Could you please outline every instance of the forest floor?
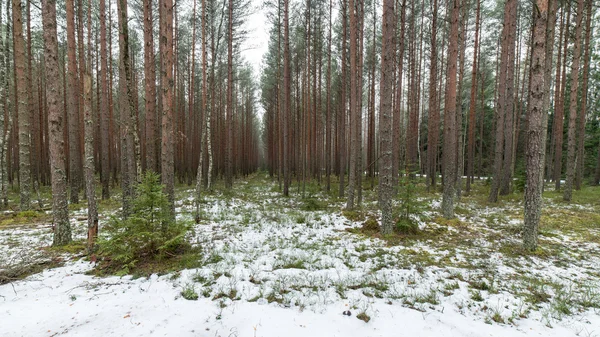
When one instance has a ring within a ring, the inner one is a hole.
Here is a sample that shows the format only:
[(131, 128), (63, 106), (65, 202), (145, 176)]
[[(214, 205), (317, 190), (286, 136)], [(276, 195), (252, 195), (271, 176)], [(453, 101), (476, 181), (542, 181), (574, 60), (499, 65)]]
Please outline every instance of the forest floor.
[[(303, 199), (295, 185), (289, 198), (282, 197), (276, 182), (262, 172), (236, 182), (232, 192), (207, 194), (202, 201), (201, 223), (195, 226), (188, 240), (202, 252), (192, 261), (183, 261), (181, 270), (160, 275), (155, 273), (102, 277), (93, 275), (94, 263), (87, 260), (81, 250), (86, 233), (86, 207), (71, 206), (73, 233), (77, 243), (59, 251), (50, 247), (53, 234), (47, 212), (8, 212), (0, 217), (0, 336), (362, 336), (600, 336), (600, 188), (585, 187), (574, 193), (573, 203), (563, 203), (558, 192), (546, 191), (540, 233), (540, 248), (532, 253), (521, 250), (522, 202), (518, 192), (501, 198), (497, 204), (486, 203), (488, 187), (484, 181), (476, 181), (472, 193), (461, 198), (456, 207), (457, 219), (447, 221), (440, 216), (441, 193), (428, 193), (420, 182), (406, 198), (411, 200), (411, 217), (420, 227), (416, 234), (381, 237), (377, 232), (377, 195), (365, 181), (363, 208), (354, 212), (343, 211), (344, 201), (310, 183)], [(178, 186), (176, 208), (178, 220), (193, 222), (193, 187)], [(100, 203), (100, 227), (117, 209), (121, 197)]]

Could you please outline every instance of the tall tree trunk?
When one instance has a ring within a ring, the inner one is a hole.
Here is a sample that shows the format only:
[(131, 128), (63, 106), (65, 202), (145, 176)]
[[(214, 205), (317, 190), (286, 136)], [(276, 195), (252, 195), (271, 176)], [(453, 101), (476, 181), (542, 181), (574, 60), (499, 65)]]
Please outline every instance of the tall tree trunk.
[(39, 117), (35, 110), (35, 98), (33, 80), (33, 68), (32, 63), (33, 59), (32, 50), (31, 21), (31, 0), (27, 0), (26, 6), (27, 16), (27, 66), (26, 85), (28, 89), (28, 95), (27, 100), (31, 126), (30, 143), (30, 168), (33, 191), (36, 192), (39, 208), (43, 208), (43, 203), (40, 195), (39, 186), (39, 179), (40, 159), (39, 154), (40, 148), (38, 143), (39, 141), (39, 132), (40, 128), (39, 123)]
[(463, 5), (461, 14), (459, 34), (459, 59), (458, 82), (456, 108), (457, 144), (457, 167), (456, 186), (455, 186), (457, 198), (461, 198), (462, 188), (462, 177), (464, 173), (464, 145), (463, 116), (463, 110), (462, 106), (463, 100), (463, 85), (464, 79), (465, 57), (466, 42), (468, 22), (468, 14), (469, 4), (468, 2)]
[(534, 13), (534, 31), (533, 50), (531, 66), (531, 86), (529, 96), (529, 101), (526, 166), (526, 179), (523, 238), (525, 248), (534, 251), (537, 247), (537, 237), (542, 205), (542, 177), (543, 173), (542, 166), (544, 148), (542, 143), (543, 123), (543, 116), (546, 112), (543, 109), (544, 96), (546, 92), (546, 86), (544, 82), (544, 75), (546, 51), (545, 47), (548, 16), (548, 0), (537, 0), (533, 9)]
[(71, 203), (79, 203), (79, 194), (81, 187), (81, 163), (80, 159), (81, 155), (80, 150), (80, 124), (79, 113), (80, 109), (79, 104), (79, 89), (78, 70), (76, 57), (75, 32), (74, 7), (74, 0), (66, 0), (67, 35), (68, 71), (69, 76), (68, 81), (68, 106), (69, 136), (69, 161), (70, 199)]
[(120, 80), (120, 107), (122, 148), (121, 152), (122, 162), (123, 210), (123, 216), (126, 217), (129, 215), (132, 198), (134, 198), (136, 184), (139, 177), (141, 177), (141, 167), (139, 137), (137, 130), (138, 122), (134, 99), (134, 92), (130, 56), (127, 5), (127, 0), (118, 0), (118, 8), (120, 68), (119, 72)]
[(154, 57), (153, 19), (152, 10), (152, 0), (143, 0), (144, 30), (144, 65), (145, 87), (145, 123), (146, 165), (146, 169), (158, 172), (158, 165), (156, 143), (157, 145), (156, 134), (156, 79)]
[(392, 124), (393, 102), (393, 89), (395, 54), (395, 21), (394, 0), (384, 0), (383, 6), (382, 29), (382, 45), (381, 90), (380, 139), (381, 162), (380, 166), (379, 187), (379, 204), (382, 214), (382, 218), (381, 231), (383, 235), (391, 234), (393, 230), (392, 208), (391, 201), (393, 192), (392, 177)]
[(289, 131), (289, 124), (288, 117), (290, 116), (291, 108), (291, 103), (290, 62), (290, 49), (289, 26), (289, 0), (284, 0), (284, 107), (282, 112), (283, 116), (282, 120), (283, 126), (283, 158), (284, 196), (289, 196), (289, 185), (291, 180), (290, 173), (290, 165), (291, 159), (289, 153), (290, 147), (288, 129)]
[(348, 209), (353, 209), (355, 205), (355, 193), (361, 188), (359, 175), (361, 174), (360, 169), (361, 154), (362, 150), (360, 135), (361, 135), (361, 122), (358, 120), (362, 118), (359, 101), (362, 100), (362, 85), (361, 80), (360, 67), (362, 56), (359, 38), (362, 38), (362, 32), (361, 19), (362, 13), (360, 9), (361, 0), (349, 0), (350, 42), (350, 68), (352, 69), (350, 75), (350, 108), (349, 112), (350, 116), (350, 139), (351, 143), (350, 150), (349, 177), (349, 182), (346, 207)]
[(398, 48), (399, 57), (398, 58), (398, 66), (396, 90), (396, 100), (392, 118), (393, 127), (392, 128), (392, 185), (395, 190), (398, 184), (398, 179), (400, 172), (401, 133), (403, 128), (403, 120), (402, 101), (403, 75), (405, 32), (406, 0), (402, 0), (402, 4), (400, 6), (400, 30)]
[(339, 196), (340, 198), (344, 197), (344, 178), (347, 168), (347, 162), (346, 123), (347, 120), (346, 115), (346, 101), (347, 97), (346, 93), (347, 89), (347, 64), (346, 60), (347, 56), (347, 10), (348, 6), (346, 1), (341, 1), (342, 11), (342, 36), (341, 65), (342, 69), (341, 80), (341, 86), (339, 112), (339, 119), (338, 123), (340, 142), (338, 149), (339, 157)]
[(163, 20), (161, 35), (162, 54), (162, 103), (163, 107), (162, 114), (161, 161), (161, 181), (165, 186), (165, 192), (167, 193), (170, 206), (171, 215), (174, 219), (175, 214), (174, 197), (174, 120), (173, 97), (173, 0), (164, 0), (160, 2), (161, 19)]
[[(208, 47), (206, 39), (207, 34), (206, 11), (206, 0), (203, 0), (203, 43), (203, 98), (203, 108), (206, 112), (206, 152), (208, 157), (207, 182), (206, 187), (210, 192), (212, 189), (213, 162), (212, 143), (212, 135), (211, 128), (212, 114), (214, 110), (214, 104), (209, 106), (207, 97), (208, 93), (208, 84), (209, 82), (207, 78), (208, 66), (207, 59)], [(211, 72), (210, 83), (213, 94), (211, 98), (211, 102), (215, 102), (214, 94), (215, 82), (214, 76), (215, 70), (214, 64), (215, 60), (213, 60), (213, 67), (211, 67)], [(211, 39), (213, 46), (214, 44), (214, 34)]]
[(438, 4), (437, 0), (433, 0), (431, 28), (431, 57), (429, 73), (429, 111), (428, 128), (427, 177), (427, 185), (432, 187), (435, 190), (437, 174), (437, 150), (439, 139), (439, 114), (437, 98), (437, 43), (437, 24)]
[(80, 170), (80, 188), (83, 192), (83, 198), (87, 198), (85, 186), (84, 147), (85, 140), (84, 139), (84, 122), (85, 124), (84, 115), (84, 93), (83, 93), (85, 61), (84, 48), (83, 28), (85, 24), (83, 20), (83, 0), (77, 0), (76, 24), (78, 63), (78, 100), (79, 100), (78, 104), (79, 108), (78, 113), (80, 131), (79, 129), (79, 139), (77, 145), (79, 146), (80, 160), (79, 164)]
[(331, 133), (332, 129), (331, 98), (332, 93), (331, 88), (331, 61), (332, 39), (332, 16), (333, 0), (329, 0), (329, 13), (328, 51), (327, 58), (328, 56), (327, 71), (327, 82), (326, 125), (326, 139), (325, 141), (326, 145), (325, 150), (326, 172), (326, 191), (329, 192), (331, 188), (331, 181), (330, 177), (332, 168), (333, 154), (334, 148), (332, 145), (332, 137)]
[(457, 172), (456, 162), (457, 152), (456, 106), (457, 92), (457, 67), (458, 49), (459, 27), (459, 15), (461, 7), (461, 0), (451, 0), (450, 7), (451, 14), (450, 19), (450, 34), (448, 50), (448, 55), (445, 103), (444, 126), (444, 159), (443, 163), (444, 169), (444, 182), (442, 206), (443, 216), (448, 219), (453, 218), (454, 214), (455, 185)]
[(67, 187), (66, 181), (65, 152), (63, 132), (63, 117), (60, 107), (61, 96), (59, 92), (61, 85), (59, 71), (56, 14), (56, 0), (42, 0), (42, 16), (44, 31), (44, 56), (46, 76), (46, 94), (48, 109), (48, 124), (50, 140), (50, 153), (53, 207), (52, 205), (54, 233), (53, 245), (65, 245), (71, 241), (71, 231), (68, 214)]
[(476, 9), (475, 35), (474, 40), (474, 49), (473, 62), (471, 76), (471, 81), (470, 104), (469, 110), (468, 133), (467, 164), (467, 171), (466, 192), (469, 193), (471, 188), (471, 181), (474, 174), (474, 153), (475, 137), (476, 109), (477, 79), (477, 75), (479, 51), (479, 38), (480, 16), (480, 10), (481, 0), (474, 0), (477, 2)]
[[(202, 37), (202, 88), (201, 105), (202, 115), (199, 128), (200, 140), (200, 156), (197, 170), (196, 193), (196, 210), (195, 219), (196, 223), (200, 223), (200, 208), (199, 210), (201, 188), (203, 183), (203, 164), (206, 153), (205, 146), (205, 137), (210, 140), (210, 135), (205, 132), (204, 126), (204, 122), (206, 119), (208, 124), (207, 97), (207, 88), (206, 49), (206, 0), (202, 0), (202, 11), (201, 9), (202, 17), (201, 23)], [(194, 14), (196, 11), (195, 7), (197, 2), (194, 0)], [(195, 34), (195, 18), (194, 20), (194, 36)]]
[[(190, 66), (189, 76), (188, 113), (189, 118), (187, 123), (188, 133), (189, 153), (197, 153), (196, 148), (196, 142), (191, 141), (191, 139), (196, 139), (194, 134), (192, 134), (196, 125), (197, 120), (195, 110), (195, 64), (196, 36), (196, 0), (193, 1), (192, 22), (192, 32), (191, 49)], [(191, 178), (193, 173), (192, 168), (194, 156), (188, 154), (188, 159), (186, 163), (187, 170), (189, 171), (188, 176), (188, 184), (191, 184)], [(197, 180), (201, 183), (197, 186), (201, 187), (202, 175), (200, 175)], [(200, 128), (200, 136), (201, 144), (203, 139), (202, 134), (202, 128)], [(202, 172), (201, 165), (199, 165), (199, 172)], [(200, 163), (200, 155), (198, 162)], [(205, 113), (203, 110), (201, 114)]]
[[(92, 110), (92, 98), (91, 91), (92, 87), (91, 64), (91, 58), (86, 66), (85, 59), (82, 64), (84, 68), (82, 72), (84, 75), (83, 87), (84, 117), (84, 139), (85, 143), (84, 150), (84, 165), (85, 183), (88, 206), (88, 250), (91, 251), (95, 242), (98, 232), (98, 217), (96, 203), (94, 172), (94, 118)], [(88, 24), (87, 28), (88, 50), (92, 49), (91, 40), (91, 0), (89, 0)]]
[(25, 63), (26, 59), (23, 31), (22, 5), (20, 0), (13, 0), (12, 4), (13, 10), (13, 30), (14, 48), (15, 82), (16, 92), (18, 99), (17, 103), (15, 107), (18, 113), (19, 151), (19, 176), (20, 198), (20, 209), (23, 211), (30, 209), (30, 199), (31, 189), (30, 182), (31, 178), (30, 173), (30, 169), (31, 165), (30, 160), (30, 122), (31, 118), (28, 101), (29, 93), (27, 86), (26, 69)]
[(227, 121), (226, 154), (225, 185), (229, 190), (233, 184), (233, 128), (234, 124), (233, 119), (234, 110), (233, 101), (233, 88), (234, 84), (233, 79), (233, 12), (234, 8), (233, 4), (233, 0), (228, 0), (228, 58), (227, 65), (228, 69), (227, 90), (227, 115), (226, 117)]
[(131, 204), (134, 197), (134, 187), (131, 178), (130, 152), (129, 135), (128, 131), (131, 126), (130, 115), (130, 108), (128, 100), (128, 83), (125, 68), (125, 59), (128, 58), (128, 46), (126, 46), (123, 27), (127, 25), (127, 21), (123, 19), (123, 9), (121, 0), (117, 0), (118, 36), (119, 55), (118, 60), (118, 101), (119, 130), (118, 134), (120, 153), (120, 165), (122, 197), (122, 217), (127, 218), (131, 211)]
[(512, 178), (512, 164), (513, 142), (513, 136), (517, 130), (514, 130), (515, 106), (514, 90), (515, 84), (514, 76), (515, 72), (515, 52), (517, 15), (517, 1), (509, 0), (510, 7), (506, 13), (509, 17), (507, 43), (507, 61), (505, 69), (506, 73), (506, 88), (504, 106), (504, 114), (505, 118), (504, 133), (504, 146), (502, 166), (502, 171), (499, 177), (500, 182), (499, 191), (500, 195), (509, 195)]
[[(6, 26), (5, 44), (0, 41), (0, 205), (6, 206), (5, 202), (7, 201), (6, 195), (8, 179), (7, 178), (7, 168), (8, 164), (7, 159), (7, 148), (9, 136), (11, 128), (10, 114), (7, 110), (8, 83), (9, 79), (7, 68), (9, 63), (8, 59), (9, 49), (6, 44), (8, 43), (9, 19), (7, 19)], [(2, 1), (0, 0), (0, 26), (3, 26), (2, 17)], [(10, 17), (8, 12), (10, 0), (7, 3), (7, 18)]]
[[(6, 15), (7, 19), (4, 40), (4, 72), (5, 76), (4, 81), (1, 85), (3, 85), (5, 94), (2, 98), (4, 105), (4, 111), (1, 112), (5, 115), (6, 124), (2, 150), (3, 152), (2, 157), (4, 161), (4, 165), (2, 166), (3, 178), (1, 196), (2, 200), (1, 201), (4, 207), (8, 207), (8, 198), (7, 193), (9, 180), (12, 184), (12, 181), (10, 174), (12, 173), (11, 164), (9, 157), (11, 150), (9, 143), (14, 135), (13, 131), (15, 128), (13, 114), (8, 109), (8, 100), (10, 84), (10, 80), (9, 76), (10, 72), (10, 35), (12, 31), (11, 26), (10, 14), (11, 10), (11, 1), (6, 1)], [(16, 112), (15, 110), (14, 115), (16, 117)]]
[(495, 116), (495, 144), (493, 174), (492, 184), (488, 200), (493, 203), (497, 202), (499, 190), (501, 186), (501, 179), (505, 162), (503, 148), (504, 150), (505, 118), (508, 110), (506, 106), (513, 103), (507, 96), (507, 91), (509, 75), (507, 70), (510, 59), (509, 55), (511, 47), (514, 48), (511, 43), (511, 21), (516, 20), (516, 14), (512, 11), (517, 0), (506, 0), (505, 6), (504, 25), (502, 31), (501, 53), (499, 67), (498, 84), (497, 91), (498, 89), (497, 106)]
[(349, 136), (350, 145), (349, 162), (349, 171), (346, 209), (353, 209), (354, 207), (356, 183), (356, 151), (354, 150), (357, 144), (356, 124), (356, 97), (355, 99), (357, 76), (356, 72), (357, 66), (357, 30), (356, 7), (355, 0), (348, 0), (350, 48), (349, 49), (350, 74), (349, 101), (349, 125), (350, 129)]
[(409, 102), (408, 107), (408, 121), (406, 139), (406, 169), (412, 178), (418, 171), (418, 135), (419, 115), (418, 88), (420, 84), (418, 80), (417, 67), (417, 35), (416, 18), (417, 14), (415, 6), (417, 1), (411, 1), (411, 13), (409, 27), (409, 32), (410, 36), (408, 61), (409, 67), (409, 84), (408, 98)]
[[(548, 18), (546, 28), (545, 55), (544, 74), (544, 94), (542, 106), (545, 112), (549, 111), (550, 105), (551, 75), (552, 77), (554, 43), (556, 26), (557, 0), (549, 0), (549, 5)], [(540, 162), (541, 169), (540, 182), (543, 191), (544, 181), (544, 166), (546, 162), (546, 151), (548, 128), (548, 113), (544, 113), (542, 116), (542, 158)], [(530, 71), (529, 87), (531, 87), (532, 76)], [(532, 61), (533, 59), (533, 46), (531, 46), (532, 50)], [(529, 66), (533, 71), (533, 65)], [(548, 172), (550, 169), (550, 165), (548, 165)], [(533, 33), (535, 33), (535, 29), (533, 29)], [(558, 60), (560, 60), (560, 56), (559, 54)]]
[(576, 134), (578, 109), (577, 102), (578, 98), (579, 76), (579, 67), (581, 55), (581, 41), (583, 26), (584, 0), (578, 0), (575, 38), (574, 43), (573, 58), (571, 70), (571, 87), (569, 111), (568, 141), (567, 156), (567, 166), (566, 179), (563, 197), (564, 201), (571, 201), (572, 197), (572, 192), (575, 173), (576, 160)]
[(585, 157), (585, 130), (587, 107), (589, 74), (590, 68), (590, 51), (591, 47), (590, 44), (592, 32), (591, 24), (593, 7), (592, 9), (592, 1), (587, 1), (586, 29), (585, 42), (584, 48), (585, 48), (582, 86), (581, 95), (581, 104), (578, 122), (578, 135), (579, 133), (576, 158), (577, 160), (575, 178), (575, 188), (580, 191), (585, 169), (584, 167)]
[[(367, 170), (369, 179), (371, 182), (371, 188), (375, 187), (374, 186), (375, 166), (376, 167), (374, 159), (376, 155), (375, 136), (375, 90), (376, 65), (377, 61), (376, 52), (377, 27), (376, 29), (377, 16), (376, 7), (373, 5), (373, 20), (371, 48), (371, 68), (368, 81), (369, 82), (370, 90), (368, 106), (367, 147)], [(393, 102), (393, 94), (392, 96), (392, 104)], [(391, 90), (393, 90), (392, 86)], [(393, 110), (393, 103), (392, 108)]]
[(273, 161), (273, 165), (276, 166), (277, 176), (280, 191), (282, 190), (283, 182), (283, 135), (282, 116), (284, 96), (282, 63), (281, 61), (282, 57), (281, 42), (282, 44), (282, 20), (281, 16), (282, 11), (281, 6), (281, 1), (277, 1), (277, 6), (277, 59), (277, 76), (276, 97), (277, 97), (275, 113), (274, 129), (273, 136), (276, 140), (274, 144), (273, 157), (277, 157)]
[(109, 116), (109, 92), (107, 74), (108, 67), (106, 33), (106, 15), (105, 0), (99, 0), (100, 34), (100, 87), (101, 87), (99, 99), (100, 127), (100, 162), (102, 193), (102, 199), (107, 200), (110, 196), (109, 188), (110, 174), (110, 155), (109, 125), (110, 121)]
[[(554, 99), (554, 110), (548, 118), (553, 118), (552, 129), (550, 133), (550, 139), (545, 156), (546, 165), (545, 178), (549, 181), (553, 180), (553, 158), (555, 137), (554, 136), (554, 129), (556, 125), (553, 120), (556, 116), (556, 107), (560, 94), (560, 73), (562, 58), (561, 54), (564, 29), (564, 10), (561, 11), (560, 28), (558, 41), (556, 75), (556, 80)], [(548, 60), (553, 58), (554, 40), (555, 28), (551, 29), (547, 27), (546, 55), (545, 84), (549, 91), (545, 95), (544, 108), (546, 111), (550, 111), (551, 102), (550, 98), (553, 96), (550, 94), (553, 64)], [(550, 8), (554, 9), (555, 16), (557, 11), (556, 1), (549, 0)], [(549, 13), (549, 20), (557, 20), (557, 18)], [(548, 138), (548, 132), (546, 132), (546, 138)], [(552, 38), (552, 42), (550, 42), (550, 38)], [(553, 52), (549, 52), (551, 48)], [(547, 25), (550, 26), (550, 21)]]
[(356, 71), (357, 79), (355, 96), (356, 98), (356, 109), (357, 119), (356, 121), (357, 145), (354, 149), (356, 152), (356, 187), (357, 191), (356, 196), (357, 197), (356, 204), (360, 207), (362, 203), (362, 191), (363, 161), (363, 135), (362, 110), (363, 78), (362, 80), (364, 60), (363, 58), (364, 50), (364, 6), (364, 0), (356, 0), (357, 8), (358, 29), (357, 36), (357, 66)]
[[(564, 107), (565, 95), (567, 84), (567, 76), (566, 72), (567, 60), (567, 51), (569, 43), (570, 31), (569, 33), (571, 11), (570, 10), (571, 6), (566, 6), (566, 24), (564, 30), (564, 38), (562, 56), (562, 75), (560, 76), (561, 82), (560, 87), (557, 82), (555, 95), (555, 115), (554, 122), (556, 126), (553, 133), (553, 137), (555, 145), (554, 162), (554, 167), (553, 172), (555, 183), (555, 189), (560, 191), (562, 171), (563, 146), (564, 112)], [(557, 67), (557, 81), (559, 77), (558, 74), (559, 69)]]

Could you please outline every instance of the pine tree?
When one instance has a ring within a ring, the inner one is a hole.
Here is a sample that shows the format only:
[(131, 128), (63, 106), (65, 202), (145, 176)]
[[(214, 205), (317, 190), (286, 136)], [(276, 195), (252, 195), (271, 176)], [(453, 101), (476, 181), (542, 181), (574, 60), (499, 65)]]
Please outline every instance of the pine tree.
[(46, 95), (48, 107), (48, 124), (50, 140), (50, 153), (53, 207), (52, 205), (54, 232), (53, 245), (65, 245), (71, 241), (71, 229), (68, 214), (67, 187), (63, 130), (64, 124), (63, 114), (60, 108), (60, 98), (59, 88), (61, 87), (59, 71), (56, 14), (56, 0), (42, 0), (42, 16), (44, 31), (44, 56), (47, 76)]
[[(84, 172), (86, 193), (87, 197), (88, 213), (88, 248), (90, 251), (93, 247), (98, 233), (98, 216), (96, 203), (95, 186), (95, 179), (94, 175), (95, 171), (94, 154), (94, 137), (93, 133), (95, 128), (92, 107), (92, 84), (91, 67), (92, 61), (90, 58), (87, 65), (83, 60), (83, 92), (84, 114)], [(89, 51), (91, 48), (91, 0), (89, 0), (87, 35), (88, 39), (87, 43)]]
[(379, 181), (379, 204), (382, 214), (382, 218), (381, 231), (384, 235), (392, 233), (393, 229), (392, 208), (391, 201), (393, 192), (392, 177), (392, 128), (393, 96), (393, 80), (395, 56), (395, 51), (394, 34), (395, 36), (394, 0), (385, 0), (383, 5), (382, 42), (381, 89), (380, 141), (381, 159)]
[(109, 140), (109, 125), (110, 121), (109, 116), (109, 99), (108, 70), (107, 50), (106, 31), (106, 0), (99, 0), (100, 34), (100, 94), (99, 98), (100, 144), (100, 171), (102, 190), (102, 199), (107, 200), (110, 196), (109, 186), (110, 174), (110, 160), (109, 151), (111, 143)]
[(28, 104), (29, 95), (26, 80), (25, 61), (26, 59), (23, 32), (22, 5), (20, 0), (12, 0), (13, 37), (14, 43), (15, 84), (18, 100), (18, 104), (16, 107), (18, 114), (19, 146), (19, 175), (20, 197), (20, 209), (23, 211), (30, 209), (30, 201), (31, 189), (30, 182), (31, 178), (30, 173), (30, 112)]
[(457, 172), (456, 160), (457, 158), (457, 143), (456, 108), (457, 90), (456, 86), (457, 78), (458, 42), (459, 28), (459, 15), (462, 4), (460, 0), (451, 0), (450, 15), (450, 35), (448, 51), (448, 59), (446, 85), (444, 125), (444, 160), (443, 162), (444, 182), (442, 208), (442, 213), (445, 218), (449, 219), (454, 217), (454, 209), (455, 187)]
[(569, 110), (568, 143), (567, 154), (567, 168), (565, 185), (563, 197), (564, 201), (571, 201), (572, 197), (572, 193), (575, 175), (576, 155), (576, 126), (578, 111), (578, 98), (579, 76), (579, 67), (581, 55), (581, 40), (583, 28), (584, 0), (578, 0), (576, 19), (576, 28), (573, 55), (573, 60), (571, 66), (571, 88)]
[(546, 87), (544, 82), (546, 30), (548, 19), (548, 0), (537, 0), (533, 10), (534, 19), (533, 50), (531, 68), (531, 83), (529, 97), (527, 144), (526, 167), (526, 179), (523, 240), (525, 248), (534, 251), (537, 247), (537, 237), (542, 205), (542, 180), (540, 176), (543, 172), (541, 164), (543, 157), (542, 133), (544, 128), (542, 115), (546, 113), (543, 109), (544, 96), (546, 92)]
[(144, 22), (143, 26), (144, 30), (144, 66), (145, 88), (145, 136), (146, 156), (145, 160), (146, 164), (146, 170), (150, 170), (158, 172), (158, 165), (156, 145), (157, 143), (156, 120), (156, 79), (154, 57), (153, 19), (152, 10), (152, 0), (143, 0), (143, 6)]
[(172, 217), (175, 217), (174, 194), (174, 122), (173, 99), (173, 0), (164, 0), (160, 2), (160, 8), (162, 24), (161, 23), (162, 67), (162, 80), (161, 84), (162, 94), (162, 128), (161, 151), (161, 182), (165, 187), (165, 191), (168, 197)]

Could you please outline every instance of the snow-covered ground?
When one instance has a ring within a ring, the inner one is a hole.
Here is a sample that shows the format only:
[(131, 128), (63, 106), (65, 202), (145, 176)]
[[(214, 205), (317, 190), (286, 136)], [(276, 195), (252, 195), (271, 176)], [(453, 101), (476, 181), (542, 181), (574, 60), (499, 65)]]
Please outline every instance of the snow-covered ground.
[[(350, 221), (341, 211), (342, 202), (332, 202), (327, 209), (308, 211), (300, 198), (282, 198), (270, 180), (256, 178), (237, 184), (232, 196), (212, 195), (205, 197), (201, 224), (196, 226), (189, 240), (202, 249), (202, 267), (146, 278), (89, 276), (84, 273), (94, 267), (92, 262), (66, 256), (64, 265), (0, 286), (0, 336), (385, 336), (600, 336), (600, 254), (598, 242), (582, 242), (578, 236), (547, 230), (541, 244), (553, 247), (536, 255), (513, 254), (519, 243), (519, 204), (508, 202), (484, 208), (466, 197), (460, 204), (459, 220), (445, 222), (438, 219), (438, 197), (422, 198), (428, 206), (419, 218), (422, 235), (392, 243), (360, 232), (364, 221)], [(46, 225), (0, 228), (0, 271), (12, 261), (44, 259), (43, 247), (51, 244), (51, 229)], [(179, 220), (186, 221), (192, 218), (192, 191), (180, 191), (177, 207)], [(75, 236), (83, 238), (86, 225), (74, 215)], [(376, 216), (372, 202), (365, 202), (366, 218)], [(185, 291), (198, 294), (198, 300), (186, 300), (181, 293)], [(571, 210), (572, 206), (555, 204), (548, 200), (549, 207)], [(594, 206), (581, 205), (581, 211), (594, 210)], [(324, 196), (315, 193), (316, 201)]]

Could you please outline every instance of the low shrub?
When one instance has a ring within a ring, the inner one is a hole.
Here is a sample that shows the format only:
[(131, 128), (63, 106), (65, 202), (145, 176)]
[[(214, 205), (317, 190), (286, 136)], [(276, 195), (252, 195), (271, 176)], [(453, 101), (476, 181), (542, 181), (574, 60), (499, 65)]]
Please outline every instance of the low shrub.
[(100, 248), (99, 255), (104, 258), (101, 267), (110, 269), (120, 274), (128, 274), (140, 262), (174, 257), (184, 253), (191, 247), (185, 239), (185, 235), (189, 230), (189, 226), (181, 222), (175, 221), (172, 217), (169, 210), (170, 206), (167, 196), (163, 191), (163, 186), (159, 182), (159, 175), (148, 171), (144, 176), (141, 183), (136, 186), (136, 196), (132, 202), (131, 214), (124, 219), (112, 217), (104, 228), (104, 235), (99, 238), (98, 243)]

